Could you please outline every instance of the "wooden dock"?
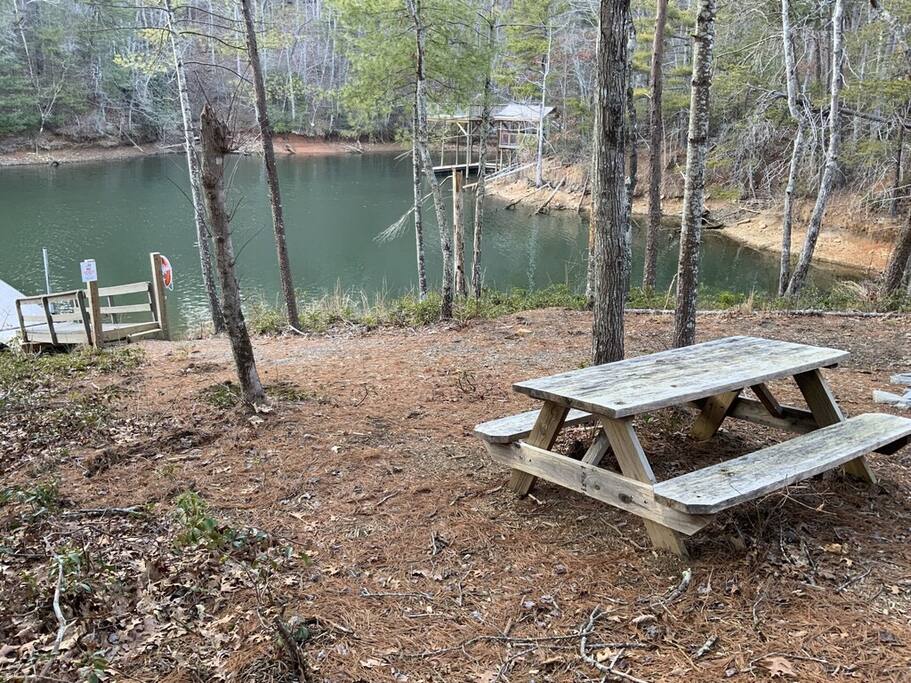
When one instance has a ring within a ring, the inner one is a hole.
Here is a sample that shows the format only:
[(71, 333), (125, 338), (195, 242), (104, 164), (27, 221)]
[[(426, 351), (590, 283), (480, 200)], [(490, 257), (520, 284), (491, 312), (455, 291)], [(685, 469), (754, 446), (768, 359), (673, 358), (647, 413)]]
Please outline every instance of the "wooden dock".
[[(88, 282), (85, 290), (76, 290), (16, 298), (14, 304), (18, 325), (16, 331), (24, 348), (34, 350), (49, 346), (91, 345), (97, 348), (114, 341), (133, 341), (151, 336), (167, 339), (169, 335), (164, 285), (161, 272), (161, 255), (153, 252), (150, 256), (152, 280), (109, 286), (99, 286), (97, 282)], [(128, 297), (129, 301), (123, 302), (122, 297)]]
[[(460, 163), (453, 163), (434, 166), (433, 170), (436, 175), (449, 175), (456, 171), (461, 171), (467, 175), (476, 174), (479, 170), (480, 166), (480, 162), (467, 163), (464, 162)], [(497, 171), (497, 164), (488, 162), (486, 165), (488, 173)]]

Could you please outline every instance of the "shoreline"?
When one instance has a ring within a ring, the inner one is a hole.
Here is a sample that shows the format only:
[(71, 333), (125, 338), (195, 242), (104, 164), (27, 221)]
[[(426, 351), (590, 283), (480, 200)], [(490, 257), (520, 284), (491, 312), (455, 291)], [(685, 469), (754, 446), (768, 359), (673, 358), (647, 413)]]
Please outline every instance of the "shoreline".
[[(814, 256), (814, 265), (858, 272), (870, 277), (878, 275), (886, 266), (900, 225), (900, 220), (856, 208), (851, 197), (833, 197), (829, 204)], [(712, 198), (710, 191), (706, 200), (707, 219), (720, 227), (706, 228), (751, 249), (780, 257), (781, 207), (772, 203), (736, 202)], [(547, 201), (546, 212), (569, 211), (588, 217), (590, 197), (587, 176), (579, 168), (559, 166), (551, 162), (546, 176), (562, 185), (555, 194), (552, 187), (544, 186), (539, 190), (533, 190), (530, 180), (524, 176), (503, 179), (488, 186), (488, 194), (515, 205), (536, 210)], [(812, 202), (804, 200), (795, 206), (792, 240), (792, 263), (796, 261), (802, 246)], [(662, 199), (662, 222), (680, 221), (683, 198), (667, 197)], [(647, 219), (648, 205), (647, 197), (643, 195), (634, 197), (632, 213), (638, 219)], [(643, 192), (643, 182), (640, 178), (639, 191)]]
[[(0, 153), (0, 167), (37, 166), (41, 165), (52, 166), (104, 161), (115, 161), (170, 154), (183, 154), (183, 143), (157, 143), (141, 146), (127, 144), (119, 145), (109, 145), (90, 143), (62, 143), (59, 148), (38, 151), (24, 148)], [(303, 157), (399, 151), (403, 149), (399, 143), (354, 143), (316, 139), (292, 134), (274, 136), (275, 154), (281, 157), (298, 156)], [(258, 153), (258, 145), (242, 142), (238, 151), (249, 156)]]

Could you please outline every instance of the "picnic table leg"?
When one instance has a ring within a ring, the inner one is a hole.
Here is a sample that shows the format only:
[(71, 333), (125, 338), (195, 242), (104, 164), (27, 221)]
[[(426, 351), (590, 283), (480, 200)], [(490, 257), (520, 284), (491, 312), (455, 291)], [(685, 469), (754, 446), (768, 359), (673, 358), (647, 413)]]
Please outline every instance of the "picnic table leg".
[[(652, 484), (656, 482), (652, 469), (635, 433), (631, 419), (619, 420), (602, 418), (602, 424), (623, 475), (644, 482)], [(685, 559), (688, 555), (684, 541), (678, 532), (651, 520), (643, 519), (647, 534), (656, 548), (667, 550)]]
[[(549, 401), (545, 401), (530, 435), (525, 441), (530, 445), (547, 450), (551, 449), (570, 409)], [(533, 475), (517, 470), (512, 470), (509, 486), (515, 492), (521, 496), (527, 495), (536, 479)]]
[(697, 441), (705, 441), (714, 436), (740, 392), (740, 390), (736, 390), (709, 397), (705, 402), (702, 409), (690, 431), (690, 436)]
[[(817, 424), (820, 428), (843, 422), (845, 418), (820, 370), (816, 369), (811, 371), (795, 375), (795, 380)], [(843, 468), (846, 473), (856, 478), (872, 483), (876, 482), (875, 476), (868, 466), (863, 456), (845, 463)]]

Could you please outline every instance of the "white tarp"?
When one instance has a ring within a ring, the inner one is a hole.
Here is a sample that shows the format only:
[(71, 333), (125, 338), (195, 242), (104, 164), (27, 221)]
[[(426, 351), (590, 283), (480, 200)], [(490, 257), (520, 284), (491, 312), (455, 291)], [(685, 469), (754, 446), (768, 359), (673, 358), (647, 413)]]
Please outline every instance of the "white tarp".
[[(19, 334), (18, 319), (15, 306), (15, 300), (24, 296), (23, 294), (2, 280), (0, 280), (0, 343), (7, 343)], [(23, 315), (42, 315), (41, 307), (33, 304), (23, 306)]]

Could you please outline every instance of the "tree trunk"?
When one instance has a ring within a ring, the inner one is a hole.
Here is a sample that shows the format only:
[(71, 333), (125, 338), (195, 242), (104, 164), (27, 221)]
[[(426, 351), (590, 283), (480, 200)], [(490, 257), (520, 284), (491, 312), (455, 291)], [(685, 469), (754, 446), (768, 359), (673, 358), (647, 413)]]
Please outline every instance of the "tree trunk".
[(251, 406), (265, 403), (266, 397), (258, 375), (252, 346), (247, 330), (241, 306), (240, 292), (234, 271), (235, 257), (229, 226), (229, 217), (226, 208), (224, 181), (225, 154), (231, 151), (230, 134), (225, 124), (219, 120), (210, 105), (206, 105), (201, 116), (203, 157), (202, 162), (202, 182), (209, 219), (212, 227), (216, 262), (221, 283), (222, 309), (244, 401)]
[(535, 181), (536, 187), (540, 187), (543, 183), (543, 158), (544, 136), (544, 111), (546, 103), (547, 87), (547, 82), (549, 75), (553, 35), (548, 19), (548, 23), (545, 27), (547, 34), (547, 50), (544, 60), (541, 89), (541, 94), (539, 104), (539, 119), (537, 131), (537, 153), (536, 158)]
[(426, 44), (426, 27), (423, 22), (420, 0), (404, 0), (412, 19), (415, 35), (415, 65), (416, 69), (415, 98), (417, 125), (416, 142), (425, 175), (430, 185), (440, 236), (442, 259), (441, 308), (441, 319), (451, 319), (453, 310), (453, 264), (451, 239), (445, 214), (445, 207), (439, 182), (433, 170), (433, 165), (428, 146), (428, 130), (425, 92), (426, 82), (425, 48)]
[(627, 86), (626, 91), (627, 123), (626, 130), (628, 146), (628, 164), (625, 191), (626, 196), (624, 225), (626, 229), (624, 266), (623, 282), (624, 292), (623, 300), (625, 305), (629, 292), (631, 276), (632, 256), (632, 212), (635, 190), (638, 178), (638, 147), (637, 143), (638, 129), (637, 116), (635, 107), (634, 88), (632, 74), (632, 57), (635, 53), (636, 47), (636, 35), (634, 23), (630, 14), (628, 29), (627, 59), (626, 66), (627, 70), (626, 75)]
[(484, 85), (480, 132), (479, 168), (475, 192), (475, 207), (473, 233), (472, 275), (472, 287), (474, 299), (479, 300), (481, 295), (481, 261), (484, 208), (483, 204), (486, 191), (486, 172), (488, 139), (491, 128), (491, 99), (493, 62), (493, 52), (495, 47), (496, 33), (496, 26), (493, 12), (489, 18), (488, 31), (488, 49), (490, 53), (490, 62), (488, 62)]
[[(778, 296), (784, 296), (790, 277), (790, 262), (793, 215), (793, 205), (800, 160), (803, 150), (806, 125), (806, 112), (802, 101), (803, 95), (799, 91), (793, 41), (793, 32), (790, 21), (790, 0), (781, 0), (782, 22), (782, 33), (789, 113), (797, 125), (797, 131), (794, 139), (785, 194), (782, 224), (782, 234)], [(798, 97), (802, 99), (798, 105)]]
[(272, 130), (267, 108), (264, 80), (250, 4), (250, 0), (241, 0), (245, 24), (247, 51), (253, 74), (256, 113), (261, 136), (272, 214), (274, 233), (282, 292), (285, 303), (289, 325), (296, 329), (300, 327), (297, 304), (287, 249), (283, 211), (279, 182), (275, 159)]
[(902, 186), (903, 184), (903, 152), (906, 115), (908, 111), (906, 107), (905, 114), (900, 117), (898, 121), (898, 129), (895, 154), (895, 161), (893, 175), (893, 188), (891, 193), (890, 210), (890, 216), (895, 217), (898, 215), (899, 209), (904, 191)]
[(898, 292), (902, 284), (902, 280), (911, 258), (911, 210), (909, 210), (906, 219), (898, 237), (883, 275), (881, 290), (882, 296), (886, 297)]
[(464, 231), (463, 208), (463, 175), (461, 171), (455, 170), (452, 177), (453, 187), (453, 250), (454, 272), (454, 286), (456, 295), (467, 296), (467, 287), (464, 266)]
[(412, 143), (412, 161), (413, 167), (414, 219), (417, 266), (419, 286), (419, 300), (425, 300), (427, 293), (427, 280), (425, 262), (424, 237), (423, 233), (422, 192), (421, 181), (422, 163), (418, 149), (417, 138), (417, 107), (415, 102), (413, 118)]
[(643, 278), (643, 289), (649, 292), (654, 290), (656, 285), (658, 244), (661, 224), (661, 191), (663, 168), (662, 149), (663, 143), (662, 94), (663, 77), (662, 72), (668, 0), (657, 0), (657, 9), (650, 75), (650, 98), (649, 113), (650, 139), (649, 162), (649, 203)]
[(716, 0), (699, 0), (696, 32), (694, 39), (691, 94), (683, 207), (677, 279), (677, 297), (675, 314), (674, 347), (683, 347), (694, 343), (696, 330), (696, 307), (704, 200), (705, 168), (710, 110), (709, 106), (714, 42), (714, 24), (716, 12)]
[(838, 167), (838, 158), (840, 146), (840, 129), (839, 120), (841, 105), (841, 94), (844, 57), (843, 35), (844, 23), (843, 19), (844, 9), (843, 0), (835, 0), (832, 18), (832, 46), (831, 93), (828, 126), (829, 130), (829, 143), (824, 167), (815, 205), (808, 225), (807, 232), (801, 254), (785, 293), (790, 297), (796, 297), (805, 286), (826, 207)]
[(166, 0), (166, 10), (165, 15), (175, 66), (175, 72), (182, 118), (185, 152), (187, 160), (191, 198), (193, 206), (198, 249), (203, 280), (215, 333), (219, 333), (224, 330), (225, 324), (222, 316), (212, 268), (212, 262), (209, 246), (209, 232), (205, 217), (205, 209), (202, 198), (199, 162), (197, 151), (195, 147), (189, 98), (183, 64), (177, 41), (177, 34), (172, 22), (173, 11), (170, 0)]
[(625, 141), (624, 111), (627, 99), (629, 20), (629, 0), (602, 0), (600, 5), (599, 28), (596, 68), (597, 88), (593, 149), (593, 209), (591, 218), (595, 232), (596, 269), (592, 353), (593, 363), (600, 364), (619, 360), (624, 357), (624, 322), (623, 318), (625, 298), (624, 274), (629, 271), (626, 217)]

